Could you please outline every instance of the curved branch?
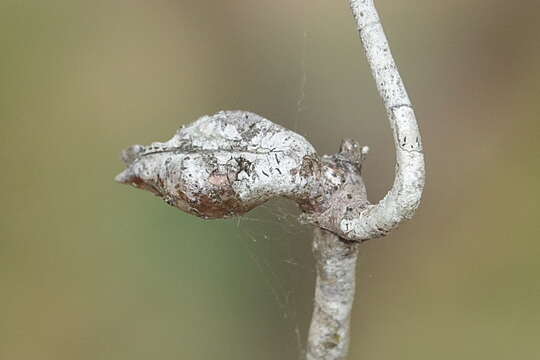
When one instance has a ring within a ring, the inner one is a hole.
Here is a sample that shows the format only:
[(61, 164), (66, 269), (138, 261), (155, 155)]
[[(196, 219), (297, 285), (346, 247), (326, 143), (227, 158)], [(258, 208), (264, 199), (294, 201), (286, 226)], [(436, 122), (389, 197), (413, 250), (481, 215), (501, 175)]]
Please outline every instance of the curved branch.
[(413, 108), (393, 57), (373, 0), (349, 0), (351, 7), (373, 76), (376, 82), (378, 91), (383, 100), (393, 132), (394, 141), (396, 152), (396, 166), (394, 183), (391, 189), (387, 194), (378, 204), (369, 206), (364, 209), (359, 217), (351, 219), (343, 219), (340, 223), (340, 236), (353, 240), (364, 240), (385, 235), (403, 221), (412, 217), (420, 202), (425, 180), (425, 167), (420, 134)]

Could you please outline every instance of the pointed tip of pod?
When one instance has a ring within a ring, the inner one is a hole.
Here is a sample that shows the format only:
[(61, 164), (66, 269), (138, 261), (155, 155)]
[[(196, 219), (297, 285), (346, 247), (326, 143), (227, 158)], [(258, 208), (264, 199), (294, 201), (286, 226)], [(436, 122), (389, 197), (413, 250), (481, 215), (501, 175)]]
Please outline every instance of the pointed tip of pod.
[(130, 173), (129, 169), (127, 169), (115, 176), (114, 181), (123, 184), (130, 184), (131, 182), (130, 180), (132, 176), (128, 173)]

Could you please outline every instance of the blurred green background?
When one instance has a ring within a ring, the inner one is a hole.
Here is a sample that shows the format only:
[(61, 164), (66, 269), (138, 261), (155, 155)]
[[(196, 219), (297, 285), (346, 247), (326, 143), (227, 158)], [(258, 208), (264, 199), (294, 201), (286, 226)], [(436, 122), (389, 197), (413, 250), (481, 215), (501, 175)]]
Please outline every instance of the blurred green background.
[[(342, 137), (353, 137), (372, 148), (364, 173), (372, 202), (381, 198), (392, 183), (394, 162), (391, 133), (368, 69), (346, 1), (310, 0), (281, 1), (121, 0), (94, 1), (40, 0), (0, 0), (0, 201), (0, 360), (50, 359), (298, 359), (303, 349), (311, 312), (314, 272), (310, 247), (310, 229), (296, 224), (297, 211), (285, 201), (272, 202), (241, 219), (205, 222), (171, 208), (150, 194), (114, 183), (112, 179), (123, 168), (118, 152), (128, 145), (169, 139), (179, 126), (222, 109), (251, 110), (305, 135), (322, 153), (335, 153)], [(414, 219), (386, 238), (362, 244), (358, 275), (358, 290), (354, 312), (351, 359), (540, 359), (540, 260), (539, 191), (540, 2), (532, 0), (381, 1), (377, 3), (421, 124), (428, 167), (425, 201)]]

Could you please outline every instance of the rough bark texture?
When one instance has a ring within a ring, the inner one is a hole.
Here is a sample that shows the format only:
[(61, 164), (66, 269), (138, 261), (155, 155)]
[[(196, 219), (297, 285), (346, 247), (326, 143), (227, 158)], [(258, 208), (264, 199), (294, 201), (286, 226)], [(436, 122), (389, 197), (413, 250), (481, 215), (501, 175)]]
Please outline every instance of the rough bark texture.
[(354, 292), (354, 282), (357, 242), (383, 236), (407, 219), (411, 218), (419, 205), (424, 185), (425, 174), (421, 138), (413, 109), (393, 58), (377, 12), (372, 0), (349, 0), (371, 70), (384, 103), (393, 133), (396, 152), (395, 180), (391, 189), (379, 203), (373, 205), (368, 202), (366, 190), (361, 176), (362, 162), (368, 151), (353, 140), (344, 140), (338, 154), (319, 156), (311, 144), (301, 136), (252, 113), (241, 111), (221, 112), (212, 116), (205, 116), (181, 130), (169, 141), (148, 146), (135, 145), (124, 151), (122, 157), (127, 167), (115, 180), (151, 192), (163, 198), (167, 203), (191, 214), (206, 218), (222, 218), (243, 214), (273, 197), (282, 196), (295, 201), (303, 212), (301, 220), (316, 225), (314, 247), (318, 271), (314, 313), (309, 335), (307, 356), (309, 360), (345, 359), (349, 340), (349, 324)]
[(315, 228), (314, 233), (313, 251), (316, 263), (317, 273), (314, 307), (311, 326), (309, 332), (307, 348), (307, 360), (342, 360), (346, 358), (350, 337), (350, 320), (355, 290), (355, 271), (359, 245), (354, 242), (343, 240), (336, 235), (326, 230)]

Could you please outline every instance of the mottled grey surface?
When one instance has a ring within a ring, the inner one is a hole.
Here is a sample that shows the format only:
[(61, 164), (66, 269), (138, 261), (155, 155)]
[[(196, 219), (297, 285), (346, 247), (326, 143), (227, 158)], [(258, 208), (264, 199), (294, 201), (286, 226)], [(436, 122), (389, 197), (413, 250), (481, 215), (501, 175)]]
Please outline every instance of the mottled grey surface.
[(206, 218), (221, 218), (242, 214), (273, 197), (278, 196), (305, 198), (309, 193), (307, 178), (300, 170), (305, 158), (315, 154), (314, 148), (301, 136), (253, 113), (241, 111), (224, 111), (211, 116), (204, 116), (190, 125), (179, 130), (173, 138), (163, 143), (157, 142), (148, 146), (134, 145), (123, 152), (123, 159), (128, 167), (115, 180), (150, 191), (161, 197), (169, 204), (189, 213)]

